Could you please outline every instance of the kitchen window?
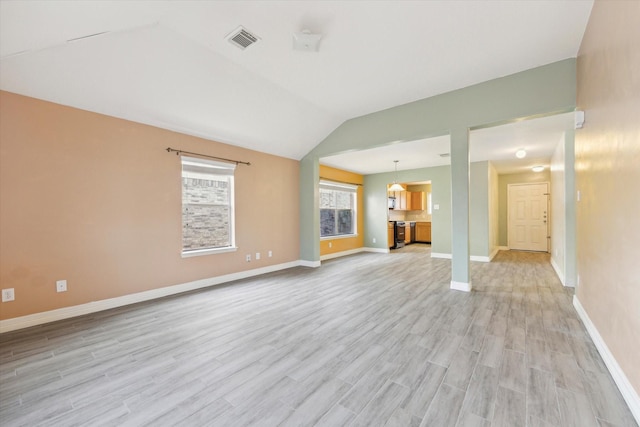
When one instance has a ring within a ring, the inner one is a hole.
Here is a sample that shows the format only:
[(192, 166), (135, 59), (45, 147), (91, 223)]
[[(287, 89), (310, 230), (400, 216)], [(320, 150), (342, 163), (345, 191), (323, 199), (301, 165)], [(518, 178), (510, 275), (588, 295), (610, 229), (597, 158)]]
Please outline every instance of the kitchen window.
[(182, 256), (186, 257), (231, 251), (235, 250), (234, 209), (234, 178), (235, 164), (182, 156), (181, 160), (182, 166)]
[(320, 181), (319, 189), (320, 221), (320, 238), (356, 235), (357, 226), (356, 222), (357, 190), (357, 186), (349, 184), (327, 181)]

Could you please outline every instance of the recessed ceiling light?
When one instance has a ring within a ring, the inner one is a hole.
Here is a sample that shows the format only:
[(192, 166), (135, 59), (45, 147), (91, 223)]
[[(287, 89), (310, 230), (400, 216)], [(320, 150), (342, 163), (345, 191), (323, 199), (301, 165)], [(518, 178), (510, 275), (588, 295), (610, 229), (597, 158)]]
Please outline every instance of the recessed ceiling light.
[(541, 165), (536, 166), (532, 167), (532, 171), (535, 172), (540, 172), (544, 171), (545, 167)]
[(517, 158), (521, 159), (525, 157), (526, 157), (527, 152), (523, 149), (518, 149), (515, 154)]

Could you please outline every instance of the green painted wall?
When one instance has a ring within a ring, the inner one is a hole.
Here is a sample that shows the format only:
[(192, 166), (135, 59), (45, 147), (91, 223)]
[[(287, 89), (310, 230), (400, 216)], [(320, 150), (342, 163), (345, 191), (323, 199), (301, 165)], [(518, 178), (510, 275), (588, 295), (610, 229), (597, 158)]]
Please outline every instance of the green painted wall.
[(550, 182), (551, 178), (549, 170), (548, 169), (539, 173), (532, 172), (512, 174), (499, 175), (499, 246), (508, 246), (508, 196), (508, 184), (546, 182)]
[(489, 236), (489, 161), (475, 162), (470, 164), (470, 240), (470, 255), (489, 257), (489, 249), (490, 245)]
[[(349, 120), (337, 128), (302, 159), (300, 170), (301, 260), (319, 261), (318, 205), (316, 200), (311, 200), (317, 192), (318, 178), (317, 174), (319, 157), (429, 137), (450, 134), (454, 130), (459, 136), (469, 129), (499, 124), (532, 116), (571, 111), (575, 110), (576, 90), (576, 61), (572, 58), (421, 100)], [(468, 227), (459, 227), (457, 222), (468, 224), (468, 219), (463, 218), (468, 212), (468, 203), (454, 202), (459, 213), (456, 217), (456, 234), (453, 240), (457, 241), (453, 255), (452, 277), (464, 277), (460, 281), (468, 280), (468, 263), (460, 263), (461, 267), (456, 267), (455, 263), (469, 253)], [(468, 182), (464, 184), (465, 179), (464, 166), (458, 163), (468, 162), (468, 156), (452, 147), (452, 170), (456, 170), (452, 194), (463, 194), (460, 199), (468, 198)], [(367, 246), (372, 241), (365, 236)], [(365, 223), (369, 216), (365, 213)]]
[[(451, 253), (451, 199), (450, 166), (441, 166), (439, 167), (427, 168), (404, 171), (398, 171), (397, 175), (399, 182), (431, 181), (432, 201), (433, 205), (439, 204), (440, 209), (432, 211), (432, 252), (443, 253)], [(387, 247), (387, 184), (395, 181), (395, 172), (364, 176), (365, 246), (383, 249)], [(373, 238), (376, 238), (376, 244), (373, 243)]]

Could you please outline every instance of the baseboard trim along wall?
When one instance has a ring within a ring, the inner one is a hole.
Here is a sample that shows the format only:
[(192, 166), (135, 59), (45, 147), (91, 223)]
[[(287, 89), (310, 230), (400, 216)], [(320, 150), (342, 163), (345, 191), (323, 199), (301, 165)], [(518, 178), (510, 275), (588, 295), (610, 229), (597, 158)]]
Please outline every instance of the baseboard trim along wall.
[(600, 354), (623, 397), (627, 404), (637, 423), (640, 424), (640, 397), (631, 384), (625, 374), (608, 348), (598, 331), (581, 304), (576, 295), (573, 296), (573, 304), (577, 312)]
[(452, 259), (452, 255), (448, 253), (436, 253), (432, 252), (431, 254), (431, 258)]
[(362, 248), (357, 248), (349, 250), (323, 255), (320, 258), (321, 261), (323, 261), (341, 257), (355, 254), (364, 252), (383, 253), (389, 253), (390, 249), (380, 248), (360, 247)]
[(124, 306), (208, 287), (246, 278), (299, 266), (314, 267), (320, 267), (320, 261), (313, 262), (300, 260), (290, 262), (204, 279), (122, 296), (54, 310), (4, 320), (0, 320), (0, 333), (3, 333), (56, 321)]
[[(481, 256), (471, 255), (470, 257), (470, 261), (483, 262), (490, 262), (495, 255), (495, 254), (490, 257), (488, 256)], [(435, 253), (431, 252), (431, 258), (452, 259), (452, 255), (447, 253)]]
[(462, 282), (451, 281), (450, 288), (450, 289), (455, 290), (467, 292), (470, 292), (472, 288), (471, 282), (468, 283)]
[(550, 262), (553, 268), (561, 282), (563, 286), (566, 286), (565, 281), (564, 275), (563, 273), (555, 261), (556, 260), (552, 257), (551, 256)]

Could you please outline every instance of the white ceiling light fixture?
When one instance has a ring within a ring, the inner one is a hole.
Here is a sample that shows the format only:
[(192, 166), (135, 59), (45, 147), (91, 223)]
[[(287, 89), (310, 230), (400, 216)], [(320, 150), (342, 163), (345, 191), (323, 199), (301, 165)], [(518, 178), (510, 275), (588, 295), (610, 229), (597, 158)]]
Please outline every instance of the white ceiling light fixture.
[(293, 35), (293, 49), (298, 51), (317, 52), (319, 49), (319, 44), (323, 34), (314, 34), (306, 29), (301, 32), (295, 33)]
[(541, 165), (536, 166), (532, 167), (532, 171), (535, 172), (540, 172), (544, 171), (545, 167)]
[(516, 151), (515, 156), (519, 159), (525, 158), (527, 154), (526, 150), (522, 148)]
[(393, 184), (389, 187), (389, 191), (403, 191), (406, 189), (398, 183), (397, 176), (397, 163), (399, 162), (398, 160), (394, 160), (395, 166), (395, 180)]

